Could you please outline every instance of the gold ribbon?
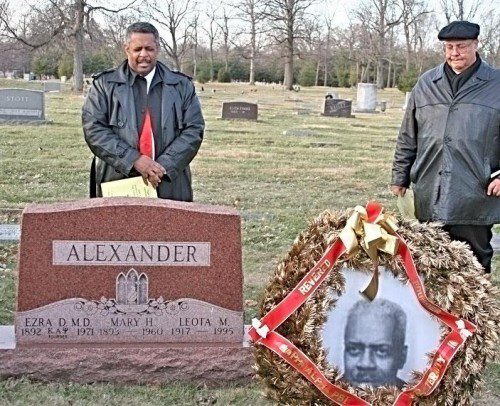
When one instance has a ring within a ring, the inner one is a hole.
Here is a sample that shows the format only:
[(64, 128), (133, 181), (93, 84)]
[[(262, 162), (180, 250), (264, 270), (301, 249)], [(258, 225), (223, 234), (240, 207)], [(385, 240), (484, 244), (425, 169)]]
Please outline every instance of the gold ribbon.
[(374, 264), (374, 270), (372, 278), (367, 287), (361, 292), (365, 297), (371, 301), (375, 298), (378, 291), (378, 250), (393, 255), (397, 254), (398, 245), (398, 238), (393, 235), (398, 230), (397, 221), (395, 217), (386, 213), (382, 213), (376, 218), (374, 222), (369, 222), (367, 212), (365, 208), (361, 206), (356, 206), (353, 213), (347, 221), (346, 225), (339, 235), (340, 238), (346, 249), (346, 253), (351, 256), (356, 254), (360, 247), (364, 249)]

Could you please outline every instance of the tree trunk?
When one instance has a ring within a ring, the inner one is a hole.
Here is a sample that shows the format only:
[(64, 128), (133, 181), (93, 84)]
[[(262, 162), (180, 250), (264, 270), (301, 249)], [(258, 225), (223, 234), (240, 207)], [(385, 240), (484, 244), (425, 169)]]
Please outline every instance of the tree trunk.
[(284, 83), (285, 90), (292, 90), (293, 86), (293, 66), (294, 42), (293, 33), (288, 33), (287, 44), (285, 60)]
[(389, 89), (391, 86), (391, 63), (389, 60), (388, 65), (387, 81), (387, 85), (386, 85)]
[(250, 60), (250, 65), (249, 80), (249, 84), (251, 85), (255, 85), (255, 78), (254, 57), (252, 56)]
[(73, 79), (73, 91), (78, 92), (83, 92), (83, 57), (84, 47), (83, 43), (84, 37), (83, 27), (84, 21), (84, 4), (82, 0), (76, 0), (74, 4), (75, 10), (74, 42), (74, 56)]
[(317, 63), (315, 79), (315, 86), (318, 86), (319, 82), (320, 65), (320, 61), (318, 59)]
[(379, 89), (383, 89), (384, 87), (384, 79), (383, 75), (384, 67), (384, 60), (381, 58), (379, 58), (377, 62), (376, 77), (377, 88)]

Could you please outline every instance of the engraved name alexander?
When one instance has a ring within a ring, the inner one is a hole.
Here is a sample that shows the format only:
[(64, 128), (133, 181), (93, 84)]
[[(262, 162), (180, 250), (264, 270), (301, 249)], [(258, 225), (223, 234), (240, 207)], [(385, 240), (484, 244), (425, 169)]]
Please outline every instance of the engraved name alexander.
[(207, 242), (141, 242), (119, 241), (53, 241), (53, 265), (137, 265), (160, 266), (210, 266), (210, 258), (211, 244)]

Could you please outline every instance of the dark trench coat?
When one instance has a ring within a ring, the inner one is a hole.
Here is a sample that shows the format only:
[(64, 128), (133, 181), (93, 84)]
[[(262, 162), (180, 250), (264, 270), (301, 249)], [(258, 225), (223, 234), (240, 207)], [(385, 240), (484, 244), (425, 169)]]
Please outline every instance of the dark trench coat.
[(477, 71), (462, 87), (454, 97), (444, 71), (443, 64), (423, 74), (412, 91), (397, 142), (392, 173), (392, 184), (407, 187), (412, 183), (415, 194), (415, 207), (417, 218), (421, 221), (440, 221), (446, 224), (465, 225), (487, 225), (500, 223), (500, 198), (485, 194), (492, 173), (500, 168), (500, 71), (492, 68), (483, 61)]
[[(133, 163), (139, 158), (138, 143), (139, 138), (132, 86), (126, 73), (127, 60), (117, 68), (103, 73), (95, 78), (87, 96), (82, 111), (82, 117), (84, 136), (89, 147), (95, 156), (95, 184), (91, 186), (91, 195), (94, 190), (96, 196), (102, 196), (100, 183), (129, 177), (133, 168)], [(185, 201), (193, 201), (189, 164), (197, 153), (202, 141), (204, 132), (204, 122), (199, 101), (195, 93), (195, 89), (189, 78), (179, 73), (170, 71), (166, 66), (158, 62), (156, 66), (163, 78), (161, 130), (160, 136), (156, 136), (156, 161), (166, 169), (166, 174), (158, 188), (158, 196), (162, 198)]]

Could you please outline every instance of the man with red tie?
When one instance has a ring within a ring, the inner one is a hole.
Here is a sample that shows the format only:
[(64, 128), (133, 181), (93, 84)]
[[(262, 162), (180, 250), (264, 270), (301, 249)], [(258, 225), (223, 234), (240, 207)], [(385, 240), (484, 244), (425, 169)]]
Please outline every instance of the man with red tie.
[(201, 107), (190, 78), (178, 72), (173, 72), (157, 60), (160, 44), (159, 32), (152, 24), (138, 21), (127, 28), (124, 48), (127, 58), (119, 67), (102, 72), (95, 76), (82, 110), (82, 120), (85, 139), (95, 157), (92, 163), (90, 182), (90, 197), (102, 197), (101, 183), (136, 176), (140, 176), (155, 187), (160, 198), (187, 201), (193, 201), (189, 164), (197, 153), (203, 139), (204, 123)]

